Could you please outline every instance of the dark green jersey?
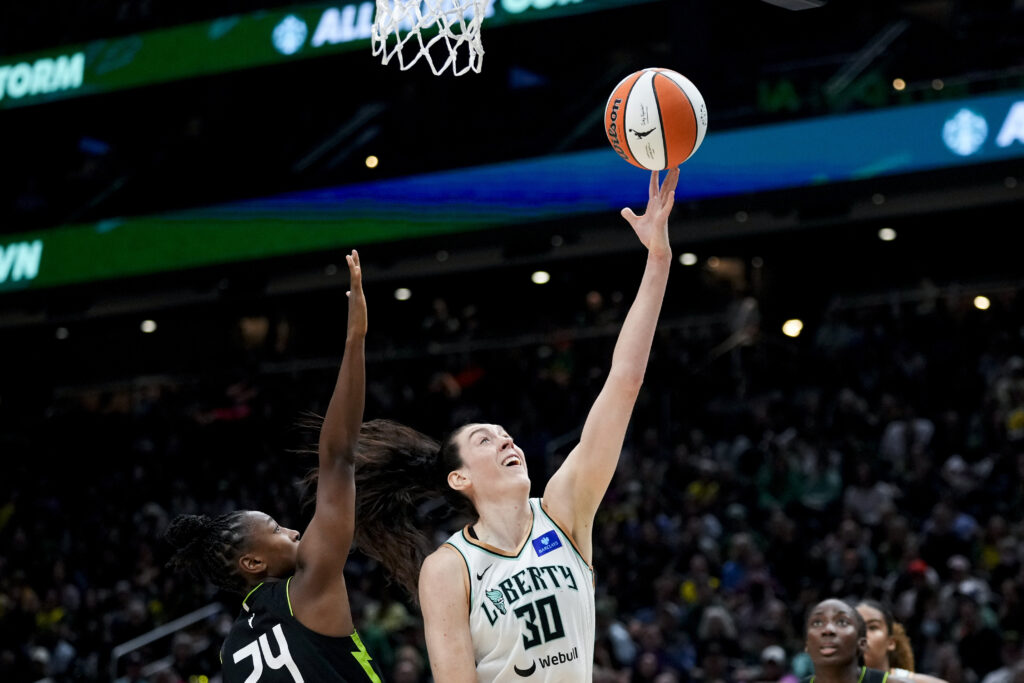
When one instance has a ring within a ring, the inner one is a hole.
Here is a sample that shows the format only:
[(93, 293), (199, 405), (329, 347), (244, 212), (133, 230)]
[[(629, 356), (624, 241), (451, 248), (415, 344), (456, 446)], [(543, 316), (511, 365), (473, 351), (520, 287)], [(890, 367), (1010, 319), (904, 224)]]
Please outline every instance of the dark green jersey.
[(381, 683), (382, 676), (375, 662), (367, 652), (357, 633), (344, 637), (325, 636), (303, 626), (294, 616), (288, 590), (291, 579), (284, 581), (265, 582), (253, 589), (243, 601), (242, 609), (221, 649), (224, 683)]
[[(858, 683), (887, 683), (889, 676), (888, 672), (868, 668), (862, 666), (861, 669)], [(816, 677), (812, 676), (801, 679), (801, 683), (814, 683)]]

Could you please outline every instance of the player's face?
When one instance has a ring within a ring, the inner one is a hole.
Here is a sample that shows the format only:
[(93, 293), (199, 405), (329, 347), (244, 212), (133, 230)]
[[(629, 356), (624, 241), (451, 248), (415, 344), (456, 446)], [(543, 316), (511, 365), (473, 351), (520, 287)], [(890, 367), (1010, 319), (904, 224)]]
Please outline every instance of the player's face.
[(253, 512), (251, 544), (253, 554), (259, 556), (265, 564), (267, 576), (276, 577), (286, 577), (293, 573), (297, 565), (297, 557), (300, 535), (298, 531), (281, 526), (271, 516), (261, 512)]
[(476, 494), (494, 492), (511, 487), (522, 488), (524, 481), (528, 488), (529, 480), (525, 457), (522, 451), (514, 442), (511, 436), (500, 425), (488, 424), (471, 424), (461, 430), (456, 437), (456, 441), (465, 471)]
[(846, 665), (855, 660), (858, 652), (866, 643), (858, 635), (857, 621), (852, 607), (838, 600), (826, 600), (816, 606), (808, 617), (806, 635), (805, 648), (816, 666), (839, 666)]
[(867, 667), (885, 671), (889, 669), (888, 662), (888, 653), (895, 649), (895, 640), (889, 632), (884, 616), (880, 611), (867, 605), (859, 605), (856, 609), (866, 623), (867, 645), (864, 654)]

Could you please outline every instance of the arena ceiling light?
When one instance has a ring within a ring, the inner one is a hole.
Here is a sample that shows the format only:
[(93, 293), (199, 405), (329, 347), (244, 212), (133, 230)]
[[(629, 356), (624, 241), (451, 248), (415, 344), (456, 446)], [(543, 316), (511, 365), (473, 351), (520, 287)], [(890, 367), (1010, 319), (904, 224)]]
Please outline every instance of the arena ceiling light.
[(550, 282), (550, 274), (545, 271), (540, 270), (534, 272), (531, 276), (531, 281), (535, 284), (541, 285)]
[(695, 253), (687, 252), (679, 255), (679, 263), (685, 266), (693, 266), (698, 262), (698, 258)]
[(991, 302), (989, 298), (983, 295), (979, 295), (974, 298), (973, 303), (976, 308), (980, 310), (987, 310), (991, 307)]
[(802, 332), (804, 325), (800, 319), (789, 319), (783, 324), (782, 328), (783, 334), (789, 337), (794, 338), (798, 337)]
[(407, 288), (402, 287), (395, 290), (394, 293), (394, 298), (399, 301), (408, 301), (411, 297), (411, 290)]

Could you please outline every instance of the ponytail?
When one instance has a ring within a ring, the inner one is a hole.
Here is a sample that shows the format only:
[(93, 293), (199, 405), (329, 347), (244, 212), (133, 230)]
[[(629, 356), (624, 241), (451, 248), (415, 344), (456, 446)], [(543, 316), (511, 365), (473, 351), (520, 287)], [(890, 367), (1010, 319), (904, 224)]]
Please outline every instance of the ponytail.
[(914, 656), (911, 648), (911, 644), (907, 633), (901, 623), (896, 622), (892, 630), (892, 636), (895, 641), (895, 648), (889, 655), (889, 659), (890, 667), (904, 669), (910, 672), (914, 672), (915, 668)]
[(363, 553), (381, 563), (415, 601), (420, 568), (425, 558), (435, 546), (424, 530), (431, 510), (476, 517), (475, 510), (468, 498), (450, 488), (447, 483), (447, 474), (462, 465), (454, 439), (457, 431), (448, 437), (443, 445), (416, 430), (388, 420), (373, 420), (363, 424), (356, 450), (356, 517), (355, 543)]

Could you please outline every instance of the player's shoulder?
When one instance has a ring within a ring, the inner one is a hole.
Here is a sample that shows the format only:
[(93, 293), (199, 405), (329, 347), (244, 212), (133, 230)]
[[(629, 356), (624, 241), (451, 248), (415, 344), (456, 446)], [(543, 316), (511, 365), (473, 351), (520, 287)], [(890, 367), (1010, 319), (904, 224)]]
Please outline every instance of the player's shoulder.
[(443, 544), (426, 558), (421, 568), (419, 579), (419, 596), (421, 605), (426, 609), (431, 605), (459, 605), (469, 600), (469, 573), (467, 564), (459, 551), (447, 544)]
[(426, 557), (421, 567), (419, 579), (419, 588), (421, 595), (421, 601), (425, 589), (433, 593), (450, 589), (462, 590), (464, 586), (468, 586), (468, 566), (466, 560), (460, 551), (453, 546), (446, 543), (442, 545)]
[(465, 560), (461, 552), (453, 545), (447, 542), (441, 545), (426, 557), (422, 565), (421, 572), (421, 576), (425, 573), (443, 575), (447, 572), (452, 572), (465, 566)]

